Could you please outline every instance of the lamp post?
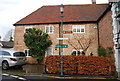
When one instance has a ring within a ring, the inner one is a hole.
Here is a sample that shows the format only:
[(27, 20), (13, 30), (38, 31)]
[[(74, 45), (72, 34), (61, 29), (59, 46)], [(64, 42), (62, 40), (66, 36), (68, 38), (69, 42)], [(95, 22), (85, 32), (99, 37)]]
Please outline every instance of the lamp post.
[[(63, 38), (63, 19), (64, 15), (63, 17), (64, 8), (63, 4), (61, 4), (60, 9), (61, 17), (60, 15), (61, 19), (61, 22), (59, 30), (59, 37), (62, 38)], [(63, 48), (59, 48), (60, 61), (60, 75), (61, 77), (64, 76), (63, 71)], [(63, 45), (63, 40), (59, 40), (59, 44), (62, 45)]]

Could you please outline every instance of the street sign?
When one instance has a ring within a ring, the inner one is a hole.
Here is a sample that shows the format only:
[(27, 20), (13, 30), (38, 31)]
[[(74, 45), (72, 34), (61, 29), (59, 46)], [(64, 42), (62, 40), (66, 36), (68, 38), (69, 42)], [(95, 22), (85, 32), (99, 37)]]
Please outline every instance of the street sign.
[(62, 44), (64, 45), (59, 45), (59, 44), (54, 47), (59, 48), (68, 48), (68, 45)]
[(63, 31), (64, 34), (72, 34), (74, 32), (70, 31)]
[(57, 38), (57, 40), (68, 40), (68, 38)]

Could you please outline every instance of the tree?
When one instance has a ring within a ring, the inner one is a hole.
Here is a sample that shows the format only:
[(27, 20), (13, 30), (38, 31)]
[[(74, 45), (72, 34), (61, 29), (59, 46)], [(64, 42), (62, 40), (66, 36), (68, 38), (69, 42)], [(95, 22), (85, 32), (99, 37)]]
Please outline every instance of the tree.
[(13, 42), (13, 37), (11, 36), (9, 40), (9, 42)]
[(39, 64), (39, 60), (42, 60), (46, 50), (52, 43), (51, 39), (50, 41), (49, 39), (49, 35), (47, 33), (43, 33), (41, 30), (33, 28), (28, 28), (30, 29), (26, 29), (26, 31), (24, 35), (24, 41), (30, 52), (30, 55), (38, 61)]
[(2, 39), (5, 41), (13, 42), (14, 40), (14, 29), (10, 29), (5, 35), (6, 36)]
[(91, 36), (92, 37), (85, 37), (84, 35), (78, 36), (79, 35), (75, 36), (77, 35), (73, 35), (73, 38), (69, 40), (68, 39), (68, 43), (75, 49), (78, 50), (82, 49), (85, 54), (86, 52), (86, 51), (90, 46), (93, 42), (94, 40), (95, 42), (95, 38)]

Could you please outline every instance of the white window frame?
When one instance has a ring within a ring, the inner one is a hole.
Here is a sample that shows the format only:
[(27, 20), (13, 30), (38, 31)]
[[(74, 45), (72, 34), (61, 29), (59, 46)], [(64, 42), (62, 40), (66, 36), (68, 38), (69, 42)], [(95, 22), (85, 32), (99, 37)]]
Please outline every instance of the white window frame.
[(26, 29), (32, 28), (34, 27), (25, 27), (24, 30), (24, 34), (26, 31)]
[(47, 50), (46, 49), (45, 56), (45, 57), (53, 54), (53, 48), (52, 47), (48, 47), (47, 49), (51, 49), (50, 52), (51, 50), (51, 54), (48, 54)]
[(84, 50), (80, 49), (82, 50), (73, 50), (72, 51), (73, 54), (73, 51), (76, 51), (76, 56), (79, 54), (77, 53), (78, 51), (82, 52)]
[[(49, 26), (45, 26), (45, 33), (49, 34), (53, 34), (54, 32), (54, 26), (52, 25), (47, 25)], [(52, 26), (52, 32), (50, 29)], [(48, 27), (48, 31), (47, 33), (47, 29)]]
[(29, 49), (24, 49), (24, 52), (26, 55), (25, 51), (27, 51), (27, 53), (26, 57), (30, 57), (29, 53)]
[[(85, 33), (85, 25), (72, 25), (72, 29), (73, 33)], [(82, 29), (84, 29), (84, 32), (82, 32)], [(77, 30), (81, 30), (79, 31), (77, 31)], [(75, 32), (74, 30), (75, 30), (76, 30)]]

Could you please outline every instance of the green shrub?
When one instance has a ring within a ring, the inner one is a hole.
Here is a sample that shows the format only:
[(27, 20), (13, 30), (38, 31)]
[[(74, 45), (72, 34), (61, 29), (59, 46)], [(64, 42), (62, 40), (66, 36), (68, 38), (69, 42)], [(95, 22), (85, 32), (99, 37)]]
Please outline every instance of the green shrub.
[(99, 47), (98, 50), (98, 56), (102, 56), (106, 57), (107, 55), (106, 49), (102, 47)]
[(24, 35), (24, 41), (26, 46), (28, 47), (30, 55), (37, 60), (38, 60), (38, 64), (40, 59), (41, 60), (42, 60), (44, 55), (45, 55), (45, 52), (48, 47), (53, 43), (51, 42), (53, 41), (49, 40), (49, 35), (46, 33), (45, 33), (41, 30), (33, 28), (28, 28), (30, 29), (26, 29), (26, 31)]
[(113, 53), (112, 47), (108, 47), (106, 48), (107, 54), (108, 55), (106, 56), (111, 57), (111, 53), (112, 55)]

